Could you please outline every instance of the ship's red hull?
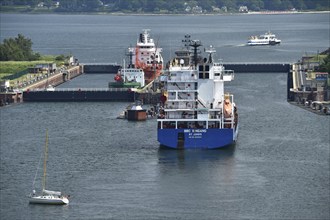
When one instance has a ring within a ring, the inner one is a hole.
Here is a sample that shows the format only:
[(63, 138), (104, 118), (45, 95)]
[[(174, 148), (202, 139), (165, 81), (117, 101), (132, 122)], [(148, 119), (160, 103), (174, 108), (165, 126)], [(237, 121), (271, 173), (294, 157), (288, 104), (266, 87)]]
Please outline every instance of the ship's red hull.
[(158, 77), (159, 76), (161, 75), (162, 71), (162, 66), (158, 66), (158, 69), (157, 67), (155, 71), (154, 68), (150, 67), (147, 67), (143, 69), (143, 70), (145, 74), (145, 83), (148, 84)]

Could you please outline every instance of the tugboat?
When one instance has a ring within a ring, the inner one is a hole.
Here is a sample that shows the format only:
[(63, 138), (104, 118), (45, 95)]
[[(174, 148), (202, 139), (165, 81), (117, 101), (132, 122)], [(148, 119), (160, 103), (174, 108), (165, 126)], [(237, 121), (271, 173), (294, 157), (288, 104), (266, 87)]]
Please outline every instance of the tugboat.
[[(186, 49), (182, 49), (176, 53), (176, 57), (170, 61), (168, 70), (165, 74), (164, 90), (161, 99), (161, 106), (157, 120), (158, 126), (158, 141), (161, 146), (177, 149), (212, 149), (224, 147), (233, 143), (237, 140), (238, 130), (238, 115), (233, 94), (225, 93), (224, 88), (224, 82), (234, 80), (234, 72), (231, 70), (226, 70), (222, 64), (213, 61), (213, 54), (217, 51), (211, 46), (204, 51), (209, 54), (208, 58), (200, 58), (198, 47), (203, 46), (199, 40), (187, 40), (186, 38), (185, 42), (189, 42)], [(193, 52), (189, 52), (192, 47)]]
[(266, 45), (273, 45), (280, 44), (281, 42), (281, 40), (276, 38), (275, 34), (274, 34), (269, 31), (265, 33), (265, 34), (257, 36), (251, 36), (248, 41), (247, 44), (247, 45), (251, 46)]

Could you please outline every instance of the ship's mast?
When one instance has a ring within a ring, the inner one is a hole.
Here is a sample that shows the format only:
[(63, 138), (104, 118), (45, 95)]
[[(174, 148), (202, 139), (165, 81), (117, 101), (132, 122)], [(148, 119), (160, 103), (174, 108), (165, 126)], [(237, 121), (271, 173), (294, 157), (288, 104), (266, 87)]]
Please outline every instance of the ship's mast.
[(43, 191), (45, 190), (46, 182), (46, 174), (47, 164), (48, 148), (48, 128), (46, 131), (46, 140), (45, 145), (44, 160), (44, 166), (43, 179), (42, 183)]
[(193, 62), (196, 69), (198, 62), (198, 47), (202, 46), (202, 44), (200, 40), (192, 40), (189, 45), (189, 46), (193, 47)]
[(133, 59), (134, 49), (132, 47), (128, 48), (128, 51), (126, 52), (126, 56), (129, 58), (129, 62), (128, 67), (133, 68), (135, 68), (133, 64)]

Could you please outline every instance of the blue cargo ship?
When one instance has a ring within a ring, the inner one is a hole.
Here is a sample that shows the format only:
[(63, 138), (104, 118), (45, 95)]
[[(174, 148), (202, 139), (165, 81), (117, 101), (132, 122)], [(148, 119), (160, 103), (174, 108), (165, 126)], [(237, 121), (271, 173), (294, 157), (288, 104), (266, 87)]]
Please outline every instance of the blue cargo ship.
[(163, 97), (161, 97), (162, 103), (157, 121), (158, 125), (158, 141), (161, 146), (177, 149), (214, 149), (228, 146), (236, 141), (238, 134), (238, 116), (237, 107), (234, 101), (234, 95), (224, 91), (224, 83), (234, 79), (234, 72), (230, 70), (226, 70), (222, 64), (213, 61), (213, 54), (216, 50), (211, 46), (204, 51), (208, 53), (208, 58), (201, 58), (199, 48), (202, 44), (199, 40), (190, 40), (190, 36), (183, 42), (188, 42), (187, 47), (176, 52), (176, 57), (169, 62), (169, 66), (167, 72), (163, 75), (164, 83)]

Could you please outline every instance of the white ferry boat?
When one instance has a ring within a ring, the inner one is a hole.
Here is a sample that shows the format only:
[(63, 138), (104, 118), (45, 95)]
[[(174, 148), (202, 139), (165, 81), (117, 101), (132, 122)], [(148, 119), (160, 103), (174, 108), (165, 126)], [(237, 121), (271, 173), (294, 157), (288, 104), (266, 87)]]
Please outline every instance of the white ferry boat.
[(281, 42), (281, 40), (276, 38), (276, 35), (270, 32), (266, 32), (265, 34), (257, 36), (251, 36), (248, 40), (247, 45), (251, 46), (266, 45), (273, 45), (280, 44)]
[(224, 83), (234, 79), (234, 71), (226, 70), (222, 64), (213, 62), (212, 54), (215, 53), (215, 49), (211, 47), (205, 51), (209, 53), (208, 59), (201, 59), (198, 55), (198, 48), (201, 44), (200, 41), (191, 41), (190, 46), (193, 46), (194, 54), (190, 54), (189, 49), (177, 51), (177, 57), (172, 60), (165, 78), (163, 96), (161, 97), (162, 105), (158, 118), (158, 141), (161, 146), (178, 149), (211, 149), (223, 147), (231, 144), (236, 141), (238, 133), (238, 117), (237, 108), (234, 102), (234, 98), (233, 94), (225, 93), (224, 88)]

